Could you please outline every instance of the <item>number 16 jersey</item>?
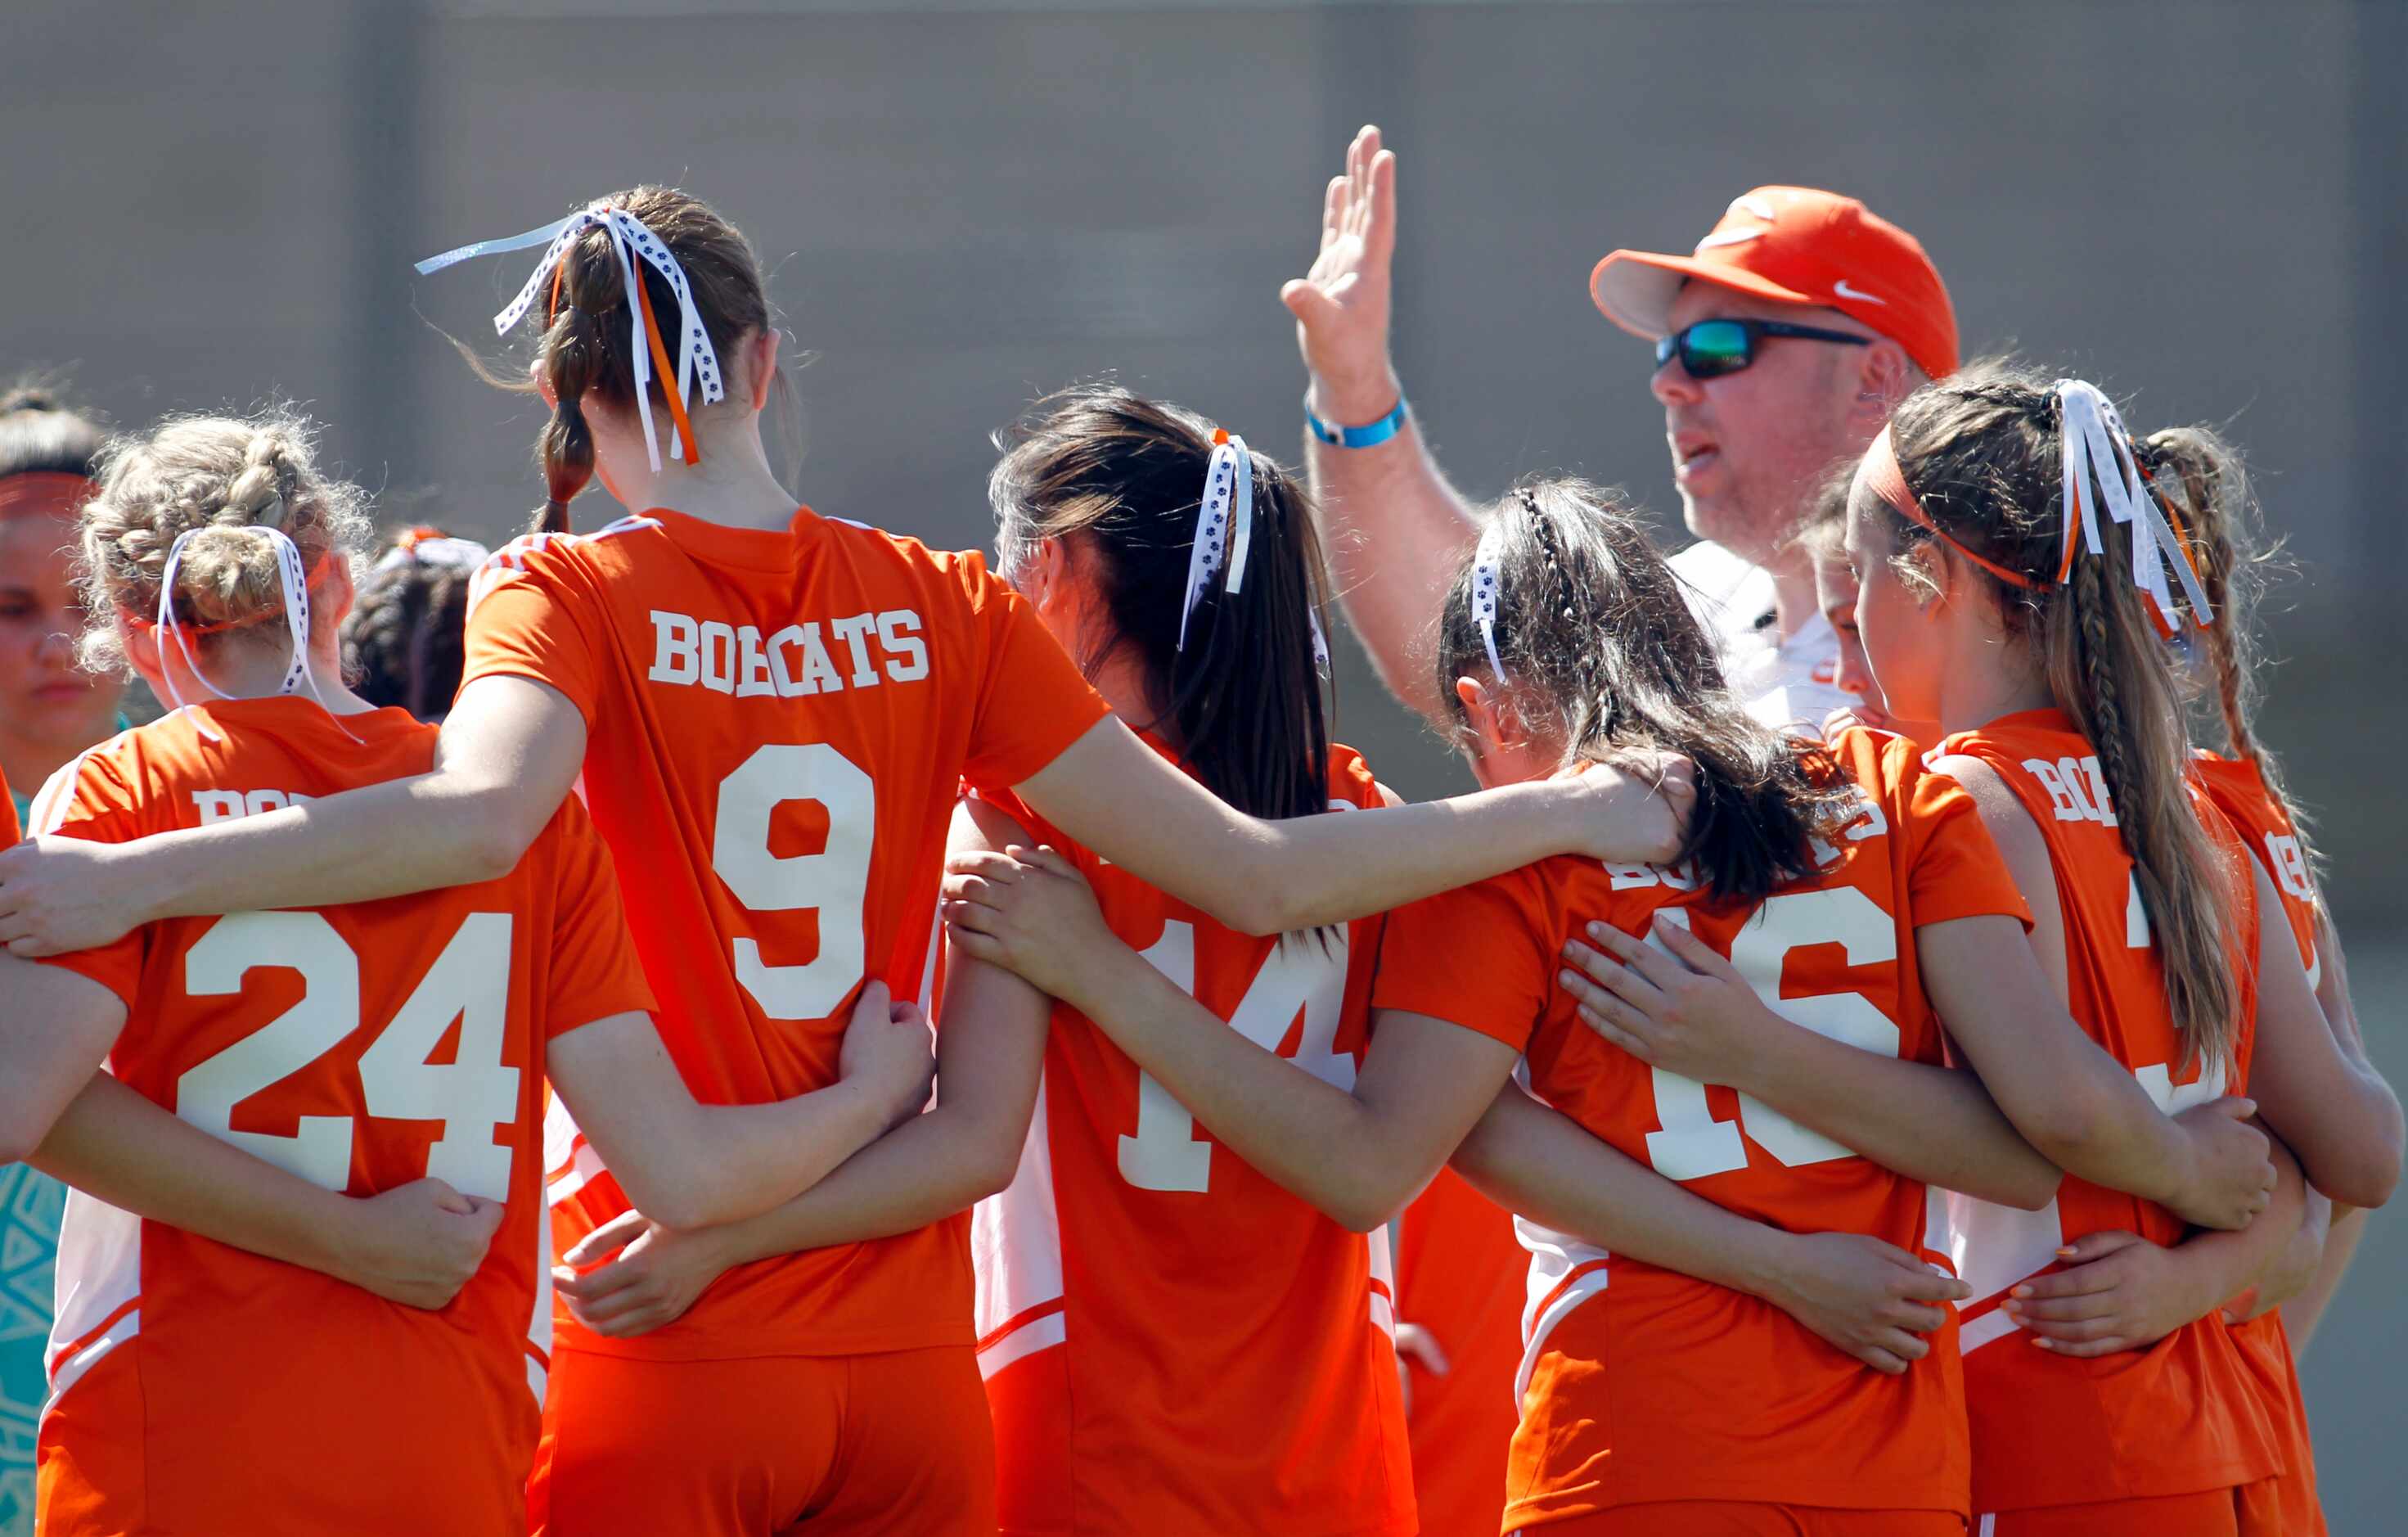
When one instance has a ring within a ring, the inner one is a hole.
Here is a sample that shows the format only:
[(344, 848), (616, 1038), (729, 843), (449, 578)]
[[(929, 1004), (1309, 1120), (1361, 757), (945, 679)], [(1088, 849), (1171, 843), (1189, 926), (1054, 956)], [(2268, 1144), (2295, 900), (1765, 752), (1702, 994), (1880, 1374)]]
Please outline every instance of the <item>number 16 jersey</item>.
[[(738, 529), (657, 509), (583, 536), (535, 535), (496, 553), (478, 577), (468, 620), (464, 682), (508, 674), (549, 684), (578, 707), (589, 728), (581, 791), (616, 863), (638, 953), (659, 1000), (658, 1027), (686, 1084), (707, 1104), (769, 1102), (833, 1085), (851, 1002), (867, 976), (912, 999), (923, 991), (946, 830), (961, 781), (998, 790), (1027, 779), (1098, 722), (1107, 711), (1024, 601), (974, 554), (954, 554), (801, 509), (785, 529)], [(904, 1235), (781, 1257), (729, 1271), (677, 1322), (630, 1341), (599, 1337), (560, 1314), (562, 1344), (607, 1354), (688, 1359), (878, 1352), (970, 1343), (972, 1303), (965, 1217)], [(616, 1182), (555, 1106), (549, 1154), (557, 1240), (563, 1247), (628, 1208)]]

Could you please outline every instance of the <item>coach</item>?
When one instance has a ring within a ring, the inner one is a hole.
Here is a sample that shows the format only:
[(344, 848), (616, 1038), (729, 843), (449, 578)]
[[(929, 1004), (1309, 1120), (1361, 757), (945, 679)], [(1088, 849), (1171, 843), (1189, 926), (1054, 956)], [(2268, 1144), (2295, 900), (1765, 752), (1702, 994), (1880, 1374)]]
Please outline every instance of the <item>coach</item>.
[[(1720, 642), (1727, 680), (1761, 718), (1812, 725), (1852, 698), (1837, 688), (1838, 639), (1816, 608), (1810, 561), (1788, 539), (1832, 467), (1861, 452), (1902, 397), (1957, 366), (1956, 326), (1946, 288), (1917, 240), (1850, 198), (1802, 187), (1761, 187), (1740, 197), (1688, 256), (1615, 250), (1591, 274), (1590, 295), (1611, 322), (1656, 344), (1651, 390), (1660, 404), (1687, 527), (1700, 541), (1673, 559)], [(1348, 617), (1391, 691), (1432, 722), (1445, 725), (1426, 647), (1446, 587), (1479, 531), (1475, 513), (1437, 466), (1413, 419), (1390, 358), (1391, 268), (1396, 235), (1396, 158), (1369, 125), (1348, 146), (1345, 173), (1328, 184), (1319, 254), (1309, 275), (1283, 287), (1308, 370), (1308, 461), (1326, 547)]]

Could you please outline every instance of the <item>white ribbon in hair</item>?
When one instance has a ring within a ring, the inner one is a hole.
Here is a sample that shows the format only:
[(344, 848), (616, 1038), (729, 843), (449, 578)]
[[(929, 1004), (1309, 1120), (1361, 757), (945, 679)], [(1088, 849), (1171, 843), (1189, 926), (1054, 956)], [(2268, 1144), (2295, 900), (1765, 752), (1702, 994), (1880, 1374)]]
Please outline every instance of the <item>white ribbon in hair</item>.
[[(2070, 577), (2078, 532), (2092, 555), (2104, 553), (2096, 503), (2101, 502), (2114, 523), (2130, 525), (2133, 581), (2150, 596), (2170, 634), (2179, 630), (2182, 617), (2174, 605), (2167, 574), (2170, 567), (2182, 586), (2195, 622), (2205, 628), (2214, 614), (2195, 568), (2139, 467), (2128, 433), (2113, 403), (2090, 382), (2065, 378), (2055, 384), (2061, 423), (2062, 489), (2066, 543), (2060, 562), (2059, 581)], [(2099, 491), (2095, 498), (2086, 491), (2094, 482)]]
[[(724, 392), (715, 352), (699, 317), (687, 279), (668, 248), (639, 220), (623, 210), (606, 207), (582, 211), (512, 237), (469, 243), (414, 264), (423, 276), (472, 257), (525, 249), (550, 241), (543, 256), (512, 302), (494, 317), (496, 335), (506, 335), (528, 310), (541, 286), (585, 229), (597, 225), (609, 230), (622, 270), (631, 323), (635, 391), (652, 469), (659, 471), (662, 461), (654, 440), (648, 389), (652, 366), (636, 263), (640, 258), (662, 275), (679, 299), (681, 340), (677, 350), (677, 390), (680, 402), (688, 401), (691, 383), (698, 375), (703, 403), (724, 400)], [(668, 451), (673, 457), (680, 453), (680, 438), (672, 422)]]
[(1213, 578), (1225, 569), (1224, 552), (1226, 548), (1225, 590), (1234, 595), (1241, 590), (1253, 521), (1253, 481), (1251, 454), (1241, 437), (1216, 432), (1216, 444), (1209, 462), (1187, 573), (1178, 649), (1183, 652), (1188, 621)]
[[(331, 713), (312, 666), (310, 648), (310, 610), (307, 572), (295, 543), (281, 529), (253, 524), (242, 531), (267, 535), (277, 555), (285, 619), (294, 653), (277, 695), (293, 694), (306, 681), (312, 697)], [(171, 544), (162, 576), (155, 627), (172, 636), (191, 674), (217, 698), (232, 700), (235, 697), (222, 692), (205, 674), (175, 613), (174, 598), (177, 578), (186, 545), (202, 529), (193, 528), (180, 533)], [(171, 670), (163, 666), (160, 670), (174, 706), (181, 710), (185, 705)]]
[(487, 547), (474, 540), (447, 536), (420, 539), (408, 546), (398, 546), (386, 552), (376, 563), (373, 571), (380, 574), (399, 567), (417, 564), (474, 568), (490, 557), (491, 552)]
[(1501, 603), (1501, 550), (1503, 536), (1502, 519), (1492, 515), (1484, 529), (1475, 552), (1470, 599), (1472, 613), (1481, 632), (1486, 655), (1498, 682), (1503, 683), (1507, 677), (1494, 639)]

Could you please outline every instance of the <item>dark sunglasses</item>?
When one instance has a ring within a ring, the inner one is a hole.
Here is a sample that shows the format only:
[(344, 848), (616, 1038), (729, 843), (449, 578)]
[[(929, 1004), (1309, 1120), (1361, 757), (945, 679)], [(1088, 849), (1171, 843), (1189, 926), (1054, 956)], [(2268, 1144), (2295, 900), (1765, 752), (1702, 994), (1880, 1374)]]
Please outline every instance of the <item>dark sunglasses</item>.
[(1817, 340), (1853, 345), (1870, 345), (1870, 338), (1832, 330), (1756, 319), (1710, 319), (1696, 323), (1670, 336), (1658, 338), (1655, 345), (1656, 366), (1659, 371), (1677, 352), (1684, 371), (1695, 380), (1706, 380), (1742, 371), (1754, 364), (1759, 339), (1766, 337)]

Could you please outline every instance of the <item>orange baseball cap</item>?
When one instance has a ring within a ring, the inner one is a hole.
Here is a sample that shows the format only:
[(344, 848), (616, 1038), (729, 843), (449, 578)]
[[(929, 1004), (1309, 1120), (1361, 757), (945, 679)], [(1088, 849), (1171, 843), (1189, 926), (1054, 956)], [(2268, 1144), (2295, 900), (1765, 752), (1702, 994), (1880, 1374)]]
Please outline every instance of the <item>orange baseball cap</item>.
[(1736, 198), (1714, 228), (1688, 256), (1618, 250), (1599, 261), (1591, 277), (1592, 298), (1609, 319), (1630, 333), (1652, 339), (1668, 334), (1670, 310), (1684, 281), (1693, 279), (1769, 300), (1839, 309), (1897, 342), (1934, 380), (1955, 371), (1958, 364), (1957, 332), (1952, 304), (1940, 274), (1914, 236), (1871, 212), (1856, 199), (1812, 188), (1766, 185)]

